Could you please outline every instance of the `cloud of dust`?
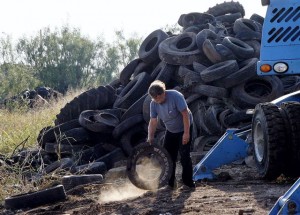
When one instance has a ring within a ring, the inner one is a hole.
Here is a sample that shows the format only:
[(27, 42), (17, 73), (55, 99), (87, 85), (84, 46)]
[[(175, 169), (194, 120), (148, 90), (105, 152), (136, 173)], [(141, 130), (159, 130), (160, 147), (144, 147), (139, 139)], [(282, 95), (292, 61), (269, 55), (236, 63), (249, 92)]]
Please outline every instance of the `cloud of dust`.
[(128, 199), (133, 198), (140, 196), (146, 192), (147, 192), (147, 190), (143, 190), (136, 187), (128, 181), (127, 182), (121, 185), (115, 184), (114, 187), (110, 187), (109, 189), (102, 191), (99, 197), (99, 202), (101, 203), (105, 203), (113, 201), (120, 201)]
[(156, 159), (145, 157), (143, 157), (138, 160), (136, 168), (136, 171), (140, 179), (144, 181), (148, 181), (152, 183), (158, 183), (159, 177), (161, 176), (162, 170), (160, 165)]
[[(128, 180), (124, 179), (121, 184), (118, 180), (114, 181), (113, 185), (106, 190), (101, 191), (99, 198), (99, 203), (105, 203), (113, 201), (120, 201), (128, 199), (137, 197), (143, 195), (147, 190), (140, 189), (135, 186)], [(144, 181), (148, 186), (152, 190), (156, 190), (158, 186), (159, 179), (162, 173), (162, 169), (156, 159), (146, 157), (142, 157), (137, 161), (136, 166), (136, 172), (140, 180)]]

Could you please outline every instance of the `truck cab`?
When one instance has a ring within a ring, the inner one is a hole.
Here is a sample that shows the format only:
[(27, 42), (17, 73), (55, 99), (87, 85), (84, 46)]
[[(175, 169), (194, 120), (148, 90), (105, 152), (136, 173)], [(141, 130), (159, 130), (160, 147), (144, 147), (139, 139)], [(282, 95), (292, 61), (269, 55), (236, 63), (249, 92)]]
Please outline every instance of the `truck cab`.
[(262, 5), (268, 5), (262, 31), (260, 58), (257, 65), (257, 73), (259, 76), (270, 75), (293, 75), (300, 74), (300, 5), (298, 0), (290, 0), (286, 1), (278, 0), (262, 0)]

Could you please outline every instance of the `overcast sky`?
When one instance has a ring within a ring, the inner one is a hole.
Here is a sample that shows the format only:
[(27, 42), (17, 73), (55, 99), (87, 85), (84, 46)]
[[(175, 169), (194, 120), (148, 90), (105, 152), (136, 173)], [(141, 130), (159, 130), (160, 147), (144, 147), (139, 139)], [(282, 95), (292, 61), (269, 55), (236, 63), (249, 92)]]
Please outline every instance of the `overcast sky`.
[[(134, 32), (144, 38), (153, 31), (168, 25), (173, 25), (177, 22), (180, 15), (192, 12), (205, 12), (211, 7), (218, 3), (222, 3), (226, 0), (126, 0), (0, 0), (1, 9), (0, 16), (0, 33), (9, 35), (16, 39), (24, 35), (27, 36), (35, 36), (39, 30), (46, 27), (53, 29), (67, 24), (72, 27), (80, 28), (83, 34), (93, 39), (102, 34), (108, 41), (112, 39), (115, 30), (123, 30), (126, 36), (130, 36)], [(266, 6), (262, 6), (260, 0), (240, 0), (239, 2), (243, 5), (246, 12), (245, 18), (249, 18), (254, 12), (265, 17)]]

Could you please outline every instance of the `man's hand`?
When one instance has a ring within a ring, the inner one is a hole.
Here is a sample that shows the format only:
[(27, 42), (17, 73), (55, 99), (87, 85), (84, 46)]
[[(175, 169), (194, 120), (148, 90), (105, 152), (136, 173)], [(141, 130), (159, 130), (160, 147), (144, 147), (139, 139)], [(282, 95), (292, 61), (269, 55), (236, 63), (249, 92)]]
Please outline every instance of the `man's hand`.
[(190, 134), (188, 133), (184, 133), (182, 139), (182, 144), (184, 145), (188, 143), (190, 139)]

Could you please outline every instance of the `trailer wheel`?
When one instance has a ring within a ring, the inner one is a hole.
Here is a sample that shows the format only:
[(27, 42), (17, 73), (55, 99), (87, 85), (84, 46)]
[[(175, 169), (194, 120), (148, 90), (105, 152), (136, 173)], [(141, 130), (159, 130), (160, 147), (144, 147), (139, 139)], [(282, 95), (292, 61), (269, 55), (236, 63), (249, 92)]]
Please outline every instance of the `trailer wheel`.
[(162, 147), (158, 145), (149, 145), (149, 143), (142, 143), (135, 147), (133, 152), (130, 156), (127, 163), (127, 171), (128, 177), (133, 184), (139, 188), (149, 190), (154, 190), (159, 188), (167, 184), (170, 178), (172, 173), (173, 165), (172, 161), (167, 151)]
[(279, 108), (275, 104), (269, 103), (263, 103), (256, 105), (252, 123), (252, 135), (254, 147), (253, 154), (254, 152), (254, 158), (258, 169), (259, 175), (266, 179), (272, 180), (279, 176), (282, 172), (284, 168), (286, 163), (285, 158), (285, 148), (286, 132), (284, 119), (280, 112)]

